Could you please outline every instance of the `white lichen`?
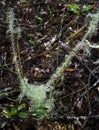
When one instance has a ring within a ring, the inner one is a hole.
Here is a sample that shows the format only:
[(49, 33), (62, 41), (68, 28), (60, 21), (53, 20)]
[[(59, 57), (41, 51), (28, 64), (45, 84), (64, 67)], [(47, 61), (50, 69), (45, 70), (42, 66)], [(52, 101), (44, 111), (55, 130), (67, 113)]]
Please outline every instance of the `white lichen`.
[[(85, 40), (89, 37), (91, 37), (96, 30), (99, 23), (99, 12), (98, 10), (96, 14), (90, 14), (91, 20), (89, 24), (88, 29), (83, 38), (81, 42), (78, 43), (70, 53), (65, 59), (65, 60), (61, 66), (57, 68), (55, 72), (51, 77), (47, 83), (48, 88), (49, 87), (53, 86), (53, 85), (57, 79), (61, 79), (63, 72), (64, 74), (64, 69), (67, 67), (69, 67), (71, 63), (73, 58), (79, 50), (80, 50), (81, 46), (85, 46), (86, 50), (85, 50), (88, 56), (89, 54), (90, 56), (90, 47), (94, 47), (94, 48), (96, 47), (91, 45)], [(98, 46), (97, 47), (98, 49)]]
[(94, 45), (96, 44), (91, 45), (91, 44), (87, 39), (86, 41), (86, 45), (87, 43), (88, 47), (96, 49), (99, 49), (99, 45)]
[(42, 104), (47, 106), (49, 109), (52, 107), (47, 104), (52, 105), (48, 103), (50, 102), (48, 101), (52, 101), (48, 99), (47, 101), (46, 96), (46, 94), (47, 88), (45, 84), (44, 85), (42, 84), (29, 84), (27, 79), (22, 77), (20, 70), (20, 68), (18, 60), (17, 51), (17, 47), (15, 39), (15, 35), (18, 39), (20, 33), (20, 29), (16, 29), (15, 21), (16, 21), (13, 10), (11, 8), (10, 10), (7, 14), (8, 27), (7, 34), (8, 35), (10, 35), (11, 45), (12, 51), (12, 55), (14, 59), (16, 56), (16, 60), (14, 61), (15, 65), (15, 70), (18, 76), (20, 82), (20, 86), (21, 92), (20, 97), (19, 95), (20, 101), (24, 96), (28, 97), (28, 98), (32, 104), (38, 105), (42, 105)]
[(98, 9), (97, 13), (94, 14), (90, 14), (87, 16), (91, 18), (91, 20), (89, 24), (88, 30), (85, 36), (87, 37), (91, 37), (95, 32), (99, 24), (99, 11)]
[(45, 85), (41, 84), (40, 85), (38, 84), (39, 85), (33, 84), (29, 84), (26, 78), (25, 77), (23, 81), (21, 78), (21, 88), (22, 86), (21, 91), (22, 89), (21, 95), (22, 97), (26, 96), (30, 99), (31, 103), (33, 103), (39, 105), (45, 103), (46, 95), (47, 87)]

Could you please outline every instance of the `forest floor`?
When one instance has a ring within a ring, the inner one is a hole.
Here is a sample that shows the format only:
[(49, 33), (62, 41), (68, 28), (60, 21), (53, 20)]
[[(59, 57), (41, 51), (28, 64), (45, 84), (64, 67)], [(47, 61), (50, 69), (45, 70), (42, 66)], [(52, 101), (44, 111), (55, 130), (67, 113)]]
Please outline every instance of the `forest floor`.
[[(91, 19), (86, 16), (90, 13), (96, 13), (98, 8), (99, 4), (98, 0), (85, 0), (87, 1), (74, 0), (73, 5), (71, 1), (72, 0), (68, 0), (67, 2), (59, 0), (50, 1), (38, 0), (40, 1), (34, 0), (32, 3), (32, 0), (25, 3), (19, 0), (15, 1), (5, 1), (1, 0), (0, 3), (0, 130), (98, 130), (99, 128), (99, 49), (91, 48), (89, 54), (84, 47), (80, 49), (80, 50), (74, 58), (71, 64), (68, 68), (65, 68), (63, 78), (55, 87), (53, 94), (54, 100), (54, 107), (52, 113), (52, 117), (49, 119), (44, 118), (42, 121), (31, 113), (28, 113), (29, 107), (29, 103), (28, 99), (24, 97), (20, 103), (18, 99), (20, 92), (20, 88), (18, 79), (14, 67), (14, 63), (15, 59), (12, 57), (11, 42), (9, 38), (6, 34), (8, 28), (8, 24), (6, 19), (7, 15), (8, 8), (13, 8), (16, 18), (21, 28), (21, 37), (18, 41), (20, 53), (19, 51), (21, 66), (23, 75), (28, 78), (28, 82), (32, 84), (33, 82), (42, 83), (46, 83), (55, 71), (64, 61), (65, 57), (82, 39), (87, 30), (88, 24)], [(99, 27), (96, 31), (93, 36), (86, 39), (92, 44), (99, 44)]]

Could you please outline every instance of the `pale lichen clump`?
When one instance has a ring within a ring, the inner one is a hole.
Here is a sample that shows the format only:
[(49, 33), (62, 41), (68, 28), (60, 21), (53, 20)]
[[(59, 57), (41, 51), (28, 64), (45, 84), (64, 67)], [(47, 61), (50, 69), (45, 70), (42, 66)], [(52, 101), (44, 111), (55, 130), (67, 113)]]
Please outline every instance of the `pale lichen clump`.
[(15, 22), (16, 21), (13, 10), (11, 8), (7, 14), (8, 28), (7, 35), (10, 35), (11, 45), (12, 51), (12, 55), (14, 59), (15, 57), (15, 62), (14, 60), (15, 66), (15, 70), (18, 76), (20, 83), (21, 95), (20, 93), (19, 99), (21, 100), (24, 96), (28, 97), (29, 101), (30, 99), (31, 104), (34, 104), (38, 106), (43, 105), (47, 106), (50, 110), (51, 106), (49, 106), (48, 105), (50, 101), (49, 98), (47, 101), (46, 96), (47, 86), (44, 84), (29, 84), (27, 79), (22, 77), (20, 70), (20, 66), (18, 61), (17, 46), (19, 45), (16, 45), (15, 36), (18, 38), (20, 32), (19, 28), (16, 27)]
[(22, 97), (26, 96), (30, 99), (31, 103), (33, 103), (37, 105), (41, 105), (41, 104), (45, 103), (46, 95), (47, 87), (45, 85), (41, 84), (40, 85), (38, 84), (39, 85), (33, 84), (29, 84), (26, 78), (22, 79), (21, 80), (21, 88), (22, 86), (21, 90), (22, 90), (20, 97)]

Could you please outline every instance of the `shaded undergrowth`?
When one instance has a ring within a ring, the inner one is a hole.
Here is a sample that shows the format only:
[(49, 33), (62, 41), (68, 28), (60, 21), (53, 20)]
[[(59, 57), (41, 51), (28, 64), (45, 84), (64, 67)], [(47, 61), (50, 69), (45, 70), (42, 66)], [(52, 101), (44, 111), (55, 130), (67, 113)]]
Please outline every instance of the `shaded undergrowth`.
[[(37, 82), (45, 84), (51, 76), (55, 71), (59, 65), (61, 65), (67, 55), (71, 52), (72, 48), (76, 46), (83, 38), (83, 37), (86, 32), (90, 18), (86, 17), (90, 12), (95, 14), (97, 7), (96, 3), (90, 4), (94, 7), (89, 11), (83, 12), (83, 10), (79, 10), (77, 6), (72, 5), (70, 9), (66, 4), (68, 3), (58, 2), (56, 1), (47, 3), (34, 1), (29, 4), (18, 3), (16, 4), (8, 2), (9, 3), (1, 6), (1, 12), (2, 19), (0, 19), (1, 36), (1, 40), (0, 45), (1, 46), (0, 53), (0, 79), (1, 83), (0, 94), (0, 115), (1, 129), (34, 129), (36, 121), (38, 116), (40, 116), (45, 113), (45, 108), (42, 108), (40, 113), (39, 110), (41, 108), (35, 108), (32, 113), (28, 113), (29, 107), (29, 103), (27, 98), (23, 98), (22, 103), (19, 103), (18, 96), (20, 92), (18, 79), (14, 68), (15, 56), (12, 60), (11, 51), (11, 43), (9, 39), (6, 35), (7, 26), (6, 17), (7, 6), (14, 7), (15, 15), (20, 25), (22, 32), (22, 37), (18, 40), (20, 49), (20, 56), (22, 65), (23, 75), (29, 78), (29, 83), (33, 84)], [(83, 46), (80, 50), (75, 56), (70, 66), (64, 70), (63, 79), (55, 82), (55, 88), (53, 93), (54, 101), (55, 106), (52, 112), (52, 118), (50, 121), (45, 119), (42, 123), (40, 127), (37, 127), (37, 129), (49, 129), (56, 128), (57, 130), (64, 129), (73, 129), (97, 129), (98, 127), (99, 113), (98, 109), (99, 105), (98, 96), (99, 91), (98, 88), (99, 80), (98, 82), (99, 69), (98, 64), (99, 66), (99, 50), (94, 48), (90, 48), (90, 55), (88, 58), (88, 51)], [(98, 36), (99, 30), (97, 26), (96, 32), (90, 37), (86, 39), (93, 45), (95, 44), (98, 45)], [(85, 6), (89, 5), (89, 3), (76, 3), (80, 6)], [(73, 11), (72, 12), (72, 8), (77, 11), (82, 11), (78, 14)], [(27, 105), (22, 105), (25, 103)]]

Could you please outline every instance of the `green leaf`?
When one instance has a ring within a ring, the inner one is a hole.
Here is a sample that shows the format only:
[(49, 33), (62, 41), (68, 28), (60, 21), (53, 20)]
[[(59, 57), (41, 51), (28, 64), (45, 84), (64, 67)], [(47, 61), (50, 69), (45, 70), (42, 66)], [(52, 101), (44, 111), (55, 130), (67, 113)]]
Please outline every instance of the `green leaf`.
[(32, 112), (34, 116), (35, 115), (36, 117), (45, 118), (43, 117), (50, 118), (50, 115), (48, 111), (48, 108), (44, 106), (38, 106), (34, 107)]
[(42, 21), (43, 19), (41, 17), (37, 16), (35, 17), (38, 21)]
[(44, 106), (37, 106), (33, 108), (34, 111), (43, 110), (47, 110), (48, 108)]
[(20, 118), (25, 119), (29, 117), (29, 113), (25, 112), (19, 112), (18, 115)]
[(35, 41), (33, 40), (28, 40), (29, 44), (35, 45)]
[(89, 6), (84, 6), (83, 9), (83, 11), (88, 11), (92, 9), (94, 7), (91, 5), (87, 5)]
[(70, 4), (68, 4), (68, 5), (73, 12), (77, 14), (79, 13), (79, 9), (80, 9), (79, 5), (72, 3)]
[(7, 108), (7, 116), (9, 117), (13, 116), (17, 114), (17, 108), (13, 107), (9, 110)]
[(24, 104), (19, 105), (18, 107), (18, 111), (19, 111), (25, 108), (26, 106), (26, 104), (22, 103)]
[(79, 5), (72, 3), (67, 5), (72, 9), (79, 9), (80, 8)]
[(51, 10), (49, 5), (47, 5), (47, 9), (50, 13)]
[(29, 37), (34, 37), (36, 35), (34, 34), (30, 33), (26, 35)]
[(0, 93), (0, 97), (4, 96), (9, 94), (11, 92), (2, 92), (4, 93)]

